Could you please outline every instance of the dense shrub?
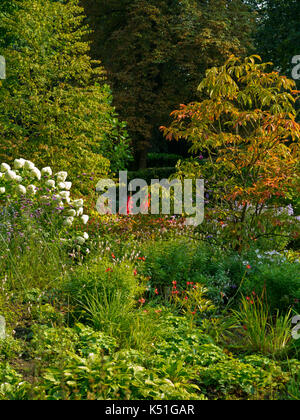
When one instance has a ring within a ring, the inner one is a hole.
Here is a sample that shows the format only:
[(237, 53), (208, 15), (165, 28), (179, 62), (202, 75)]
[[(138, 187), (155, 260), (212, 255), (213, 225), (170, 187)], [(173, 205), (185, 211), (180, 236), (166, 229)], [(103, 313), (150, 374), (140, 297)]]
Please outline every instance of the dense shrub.
[(132, 304), (143, 289), (139, 284), (138, 278), (135, 274), (133, 264), (127, 261), (120, 263), (116, 263), (114, 256), (111, 256), (110, 260), (106, 259), (97, 259), (88, 263), (84, 266), (79, 267), (66, 275), (64, 287), (73, 302), (79, 302), (83, 305), (87, 303), (91, 295), (97, 293), (103, 305), (105, 298), (109, 302), (115, 299), (119, 294), (124, 304)]
[(129, 171), (128, 174), (128, 181), (130, 181), (134, 179), (142, 179), (146, 181), (149, 186), (151, 185), (151, 180), (154, 179), (168, 179), (175, 171), (174, 167), (162, 167), (158, 168), (154, 168), (142, 169), (138, 171)]
[(163, 153), (148, 153), (147, 157), (147, 161), (148, 167), (152, 168), (157, 167), (164, 167), (171, 166), (175, 167), (177, 162), (182, 158), (180, 155), (171, 154)]
[(143, 243), (142, 252), (146, 257), (146, 261), (141, 267), (141, 272), (150, 278), (150, 284), (154, 287), (172, 287), (172, 281), (176, 282), (178, 287), (185, 288), (188, 282), (200, 283), (208, 287), (208, 296), (216, 303), (227, 303), (234, 297), (239, 298), (240, 294), (249, 294), (253, 291), (260, 295), (265, 288), (271, 311), (280, 310), (287, 310), (291, 305), (298, 311), (300, 298), (299, 261), (289, 262), (285, 256), (276, 252), (260, 252), (250, 251), (241, 255), (231, 251), (226, 252), (206, 243), (194, 241), (183, 238), (163, 240), (154, 243), (150, 242)]
[(83, 24), (84, 19), (83, 10), (78, 4), (79, 0), (69, 0), (62, 2), (47, 0), (14, 0), (9, 12), (2, 12), (2, 4), (0, 8), (0, 32), (6, 35), (0, 38), (0, 50), (7, 63), (7, 79), (3, 81), (0, 91), (0, 121), (1, 133), (0, 156), (4, 161), (12, 161), (15, 155), (21, 155), (29, 159), (34, 159), (38, 165), (49, 165), (56, 170), (63, 165), (70, 174), (74, 183), (82, 168), (87, 172), (106, 176), (109, 170), (111, 160), (113, 170), (124, 168), (131, 154), (125, 124), (119, 121), (112, 105), (112, 96), (109, 86), (105, 83), (103, 67), (89, 57), (89, 45), (86, 39), (90, 29)]
[(229, 253), (227, 254), (211, 245), (183, 238), (173, 240), (145, 243), (143, 246), (143, 253), (146, 257), (146, 261), (142, 269), (142, 273), (150, 277), (150, 283), (156, 287), (171, 287), (174, 280), (179, 288), (185, 288), (187, 283), (200, 283), (208, 287), (208, 296), (216, 302), (214, 303), (219, 303), (223, 301), (222, 297), (225, 293), (228, 297), (235, 293), (245, 271), (242, 259)]
[(253, 265), (247, 278), (241, 289), (244, 294), (250, 294), (253, 289), (257, 294), (261, 294), (265, 290), (268, 303), (272, 311), (279, 309), (281, 312), (286, 310), (292, 305), (298, 313), (300, 309), (300, 266), (299, 262), (295, 262), (281, 261), (281, 259), (277, 257), (263, 263)]

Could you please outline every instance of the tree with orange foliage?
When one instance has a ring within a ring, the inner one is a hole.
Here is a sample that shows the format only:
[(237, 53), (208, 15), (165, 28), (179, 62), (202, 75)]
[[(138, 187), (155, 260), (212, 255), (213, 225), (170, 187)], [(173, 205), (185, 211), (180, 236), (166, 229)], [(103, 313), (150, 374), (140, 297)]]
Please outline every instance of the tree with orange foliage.
[(300, 126), (296, 121), (295, 103), (299, 92), (295, 90), (295, 82), (273, 71), (266, 71), (272, 63), (262, 63), (259, 56), (255, 55), (244, 59), (231, 56), (223, 66), (209, 69), (197, 90), (207, 95), (203, 101), (183, 105), (171, 114), (174, 119), (170, 127), (161, 127), (167, 139), (186, 139), (192, 143), (190, 151), (208, 157), (200, 161), (188, 162), (178, 166), (179, 175), (183, 177), (204, 177), (208, 182), (209, 188), (212, 192), (214, 208), (207, 212), (207, 216), (221, 222), (221, 230), (231, 234), (237, 241), (236, 245), (241, 245), (245, 238), (256, 239), (264, 235), (277, 235), (282, 223), (278, 218), (278, 207), (299, 196), (299, 148)]

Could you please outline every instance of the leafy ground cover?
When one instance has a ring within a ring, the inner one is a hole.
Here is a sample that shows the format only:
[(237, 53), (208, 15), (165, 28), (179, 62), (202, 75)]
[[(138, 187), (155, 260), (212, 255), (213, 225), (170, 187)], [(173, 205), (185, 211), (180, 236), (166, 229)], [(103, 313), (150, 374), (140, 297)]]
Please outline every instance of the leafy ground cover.
[(122, 216), (100, 216), (91, 211), (91, 218), (83, 217), (84, 202), (72, 198), (66, 172), (53, 174), (50, 168), (39, 170), (30, 162), (19, 159), (13, 167), (1, 166), (2, 209), (0, 223), (0, 313), (6, 318), (6, 338), (0, 341), (0, 398), (5, 400), (148, 399), (188, 399), (192, 400), (231, 399), (299, 399), (300, 340), (293, 339), (291, 318), (300, 311), (299, 255), (296, 251), (256, 249), (257, 244), (240, 252), (202, 238), (185, 226), (180, 217)]

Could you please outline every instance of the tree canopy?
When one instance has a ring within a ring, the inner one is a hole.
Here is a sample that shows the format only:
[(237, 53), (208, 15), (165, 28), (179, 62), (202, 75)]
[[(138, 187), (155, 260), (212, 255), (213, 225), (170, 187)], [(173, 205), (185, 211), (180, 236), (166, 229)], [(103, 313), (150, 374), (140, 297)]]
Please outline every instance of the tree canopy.
[(167, 122), (170, 111), (182, 101), (194, 100), (197, 83), (204, 75), (206, 69), (214, 65), (219, 65), (233, 53), (243, 55), (250, 46), (250, 35), (253, 29), (253, 15), (249, 8), (239, 0), (228, 1), (222, 0), (213, 0), (202, 2), (194, 0), (82, 0), (90, 24), (94, 31), (91, 38), (93, 42), (92, 51), (94, 58), (101, 59), (108, 73), (108, 78), (113, 90), (114, 102), (119, 113), (128, 123), (136, 155), (141, 166), (145, 166), (145, 155), (158, 131), (158, 126)]
[(21, 0), (11, 2), (7, 10), (5, 2), (0, 7), (0, 30), (3, 35), (0, 41), (0, 54), (5, 56), (7, 64), (7, 77), (0, 90), (0, 129), (1, 133), (0, 156), (6, 162), (18, 156), (32, 159), (38, 164), (49, 165), (55, 168), (65, 167), (70, 173), (81, 173), (82, 169), (99, 173), (107, 173), (111, 161), (120, 167), (119, 157), (126, 159), (129, 155), (127, 136), (124, 124), (119, 122), (111, 103), (111, 92), (105, 81), (105, 72), (100, 62), (92, 61), (89, 55), (89, 45), (86, 39), (90, 29), (82, 23), (84, 19), (83, 10), (78, 4), (78, 0), (69, 0), (62, 2), (47, 0)]
[(300, 187), (299, 182), (299, 152), (300, 126), (296, 121), (295, 101), (299, 92), (295, 90), (295, 82), (275, 71), (268, 71), (269, 63), (256, 63), (261, 58), (257, 56), (246, 57), (245, 61), (232, 55), (223, 66), (210, 68), (198, 88), (207, 97), (202, 101), (183, 105), (171, 114), (174, 119), (170, 127), (161, 127), (168, 140), (187, 138), (191, 145), (191, 151), (195, 154), (205, 155), (207, 159), (203, 165), (198, 161), (181, 167), (179, 172), (182, 176), (203, 178), (207, 180), (207, 189), (213, 192), (213, 202), (212, 217), (227, 221), (228, 229), (238, 241), (254, 239), (258, 221), (266, 232), (267, 223), (261, 221), (265, 217), (273, 232), (277, 229), (276, 212), (267, 213), (266, 208), (282, 204), (282, 199), (298, 200)]
[(255, 44), (256, 50), (265, 61), (272, 61), (279, 71), (291, 77), (291, 71), (293, 66), (292, 61), (293, 56), (300, 55), (300, 28), (299, 24), (300, 8), (300, 4), (299, 0), (265, 0), (263, 1), (255, 0), (248, 1), (257, 14), (257, 19), (258, 27), (255, 33)]

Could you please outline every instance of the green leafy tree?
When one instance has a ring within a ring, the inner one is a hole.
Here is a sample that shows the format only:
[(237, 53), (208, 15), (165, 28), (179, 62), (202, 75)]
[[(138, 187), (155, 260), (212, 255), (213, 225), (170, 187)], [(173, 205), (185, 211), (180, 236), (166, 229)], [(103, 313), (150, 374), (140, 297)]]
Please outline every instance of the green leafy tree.
[(89, 55), (89, 45), (86, 39), (89, 29), (83, 25), (83, 10), (78, 4), (78, 0), (55, 1), (51, 0), (20, 0), (12, 1), (9, 9), (0, 6), (0, 31), (3, 35), (0, 41), (0, 54), (6, 58), (7, 66), (7, 78), (0, 89), (0, 159), (8, 162), (19, 156), (35, 161), (37, 165), (48, 165), (54, 168), (64, 168), (74, 177), (82, 172), (94, 172), (99, 175), (108, 173), (111, 159), (114, 166), (122, 166), (129, 156), (128, 139), (124, 123), (119, 122), (111, 104), (112, 100), (111, 91), (105, 82), (104, 71), (99, 62), (92, 61)]
[(182, 101), (190, 101), (195, 99), (196, 86), (208, 67), (220, 64), (233, 53), (242, 55), (249, 46), (253, 23), (251, 11), (239, 0), (211, 0), (203, 2), (192, 0), (81, 0), (93, 30), (93, 57), (102, 60), (108, 72), (108, 77), (113, 90), (115, 105), (122, 118), (126, 119), (132, 136), (136, 159), (143, 168), (146, 163), (146, 155), (155, 137), (159, 133), (158, 126), (168, 121), (170, 111)]
[[(183, 105), (172, 113), (174, 120), (170, 127), (162, 128), (168, 139), (178, 139), (185, 138), (192, 144), (191, 151), (201, 156), (196, 163), (190, 162), (179, 168), (179, 174), (183, 177), (192, 177), (207, 179), (207, 189), (212, 191), (209, 208), (206, 213), (208, 220), (217, 224), (217, 232), (227, 233), (229, 238), (233, 238), (234, 245), (240, 247), (245, 243), (263, 237), (272, 237), (288, 235), (286, 228), (292, 218), (287, 218), (287, 225), (282, 222), (280, 215), (285, 212), (281, 207), (299, 196), (299, 152), (300, 126), (295, 120), (296, 116), (295, 105), (296, 97), (299, 92), (295, 90), (295, 82), (273, 71), (268, 71), (269, 63), (256, 63), (260, 57), (254, 56), (243, 59), (233, 56), (222, 66), (208, 70), (198, 89), (207, 96), (203, 101)], [(293, 233), (299, 234), (298, 227)]]
[(256, 0), (245, 1), (257, 12), (257, 20), (258, 26), (255, 35), (255, 44), (256, 50), (265, 61), (272, 61), (278, 70), (290, 77), (293, 66), (292, 59), (295, 56), (300, 55), (300, 29), (299, 24), (300, 8), (300, 4), (299, 0), (266, 0), (262, 1)]

